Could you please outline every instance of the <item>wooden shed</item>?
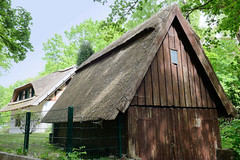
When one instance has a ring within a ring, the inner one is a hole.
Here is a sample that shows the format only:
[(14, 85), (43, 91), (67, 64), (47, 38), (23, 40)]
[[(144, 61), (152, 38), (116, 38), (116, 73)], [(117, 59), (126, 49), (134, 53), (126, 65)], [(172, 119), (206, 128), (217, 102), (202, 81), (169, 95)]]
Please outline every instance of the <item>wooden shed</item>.
[[(122, 133), (126, 143), (124, 144), (126, 149), (127, 155), (134, 158), (139, 157), (144, 160), (177, 159), (216, 159), (216, 149), (221, 148), (221, 144), (218, 121), (218, 117), (225, 116), (232, 116), (234, 112), (234, 108), (225, 93), (212, 67), (201, 46), (199, 39), (183, 16), (177, 5), (175, 4), (167, 7), (160, 12), (154, 15), (143, 23), (127, 33), (98, 53), (94, 54), (79, 67), (69, 86), (54, 105), (52, 110), (71, 106), (78, 106), (81, 108), (74, 112), (74, 117), (93, 117), (96, 119), (101, 119), (105, 121), (116, 121), (116, 117), (120, 114), (123, 114), (124, 129)], [(62, 115), (55, 115), (53, 111), (45, 116), (44, 122), (61, 123), (67, 118)], [(53, 122), (52, 117), (56, 117)], [(78, 122), (77, 118), (73, 121)]]

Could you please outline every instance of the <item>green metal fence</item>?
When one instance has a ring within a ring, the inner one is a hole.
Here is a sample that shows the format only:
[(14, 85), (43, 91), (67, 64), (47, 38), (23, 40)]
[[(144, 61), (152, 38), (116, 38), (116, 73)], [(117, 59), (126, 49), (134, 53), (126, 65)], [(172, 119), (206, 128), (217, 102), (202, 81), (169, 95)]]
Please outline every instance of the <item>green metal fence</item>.
[[(80, 108), (71, 106), (66, 108), (55, 110), (36, 112), (22, 112), (2, 113), (0, 119), (0, 150), (6, 152), (11, 152), (15, 154), (27, 154), (27, 155), (43, 159), (56, 159), (67, 156), (76, 155), (89, 159), (103, 157), (111, 157), (118, 158), (124, 153), (126, 153), (125, 149), (125, 123), (120, 114), (116, 120), (106, 121), (92, 117), (78, 117), (74, 116), (74, 111)], [(60, 120), (56, 116), (49, 120), (55, 123), (42, 123), (42, 120), (48, 112), (54, 112), (55, 115), (64, 115), (67, 120)]]

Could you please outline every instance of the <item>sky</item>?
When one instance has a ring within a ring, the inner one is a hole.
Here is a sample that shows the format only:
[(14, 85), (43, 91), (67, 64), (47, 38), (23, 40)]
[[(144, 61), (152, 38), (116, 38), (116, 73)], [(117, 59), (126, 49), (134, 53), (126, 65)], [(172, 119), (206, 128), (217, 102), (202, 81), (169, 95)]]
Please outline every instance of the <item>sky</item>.
[(13, 84), (18, 80), (24, 80), (28, 78), (32, 78), (38, 75), (38, 73), (44, 69), (45, 63), (42, 59), (44, 55), (44, 51), (42, 49), (45, 42), (52, 37), (57, 33), (63, 35), (65, 30), (69, 31), (71, 27), (81, 23), (86, 19), (92, 18), (94, 20), (104, 20), (108, 15), (111, 11), (109, 7), (109, 3), (111, 4), (113, 2), (110, 0), (108, 4), (107, 4), (103, 5), (97, 2), (93, 2), (93, 0), (12, 0), (12, 7), (20, 6), (24, 8), (29, 12), (30, 12), (33, 19), (33, 24), (31, 27), (31, 34), (30, 41), (34, 48), (34, 52), (28, 52), (24, 61), (18, 63), (14, 63), (11, 69), (7, 72), (3, 73), (3, 76), (0, 76), (0, 85), (7, 87)]

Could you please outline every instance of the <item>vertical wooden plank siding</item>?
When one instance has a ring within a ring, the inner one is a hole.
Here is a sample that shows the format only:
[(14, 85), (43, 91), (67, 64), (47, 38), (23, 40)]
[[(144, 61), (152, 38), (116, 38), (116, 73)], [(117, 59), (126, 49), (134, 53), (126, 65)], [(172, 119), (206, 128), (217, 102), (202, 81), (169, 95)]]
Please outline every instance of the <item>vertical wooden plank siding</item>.
[(167, 126), (166, 130), (167, 130), (166, 140), (168, 143), (166, 145), (166, 153), (165, 153), (167, 158), (170, 159), (174, 159), (174, 152), (173, 147), (174, 143), (173, 138), (171, 135), (173, 134), (172, 131), (172, 121), (171, 110), (169, 109), (166, 109), (162, 110), (166, 112), (164, 112), (167, 119)]
[(146, 105), (153, 105), (153, 96), (152, 92), (153, 94), (152, 83), (151, 69), (150, 67), (145, 77), (145, 93), (146, 101)]
[[(211, 108), (215, 106), (213, 99), (210, 93), (208, 83), (204, 74), (201, 72), (197, 62), (195, 62), (194, 54), (188, 48), (186, 42), (182, 39), (181, 34), (174, 26), (171, 26), (153, 61), (148, 70), (132, 101), (131, 105), (165, 106), (188, 107), (204, 107)], [(178, 64), (171, 63), (171, 58), (170, 49), (177, 50), (178, 56)]]
[(162, 46), (163, 44), (163, 51), (164, 49), (163, 55), (164, 53), (164, 58), (165, 74), (166, 89), (167, 93), (166, 95), (167, 97), (167, 104), (168, 106), (172, 106), (173, 104), (173, 94), (172, 83), (171, 66), (171, 59), (169, 50), (168, 35), (167, 35), (164, 40)]
[[(170, 59), (171, 66), (172, 81), (172, 85), (173, 91), (172, 90), (173, 96), (173, 105), (175, 106), (179, 106), (179, 93), (178, 78), (178, 74), (177, 69), (178, 71), (178, 66), (179, 64), (172, 63)], [(173, 26), (171, 26), (168, 32), (169, 36), (169, 51), (172, 50), (176, 50), (175, 43), (175, 37), (174, 30)], [(170, 54), (170, 58), (171, 60), (172, 58)]]
[(182, 55), (183, 71), (183, 78), (184, 84), (185, 96), (186, 106), (192, 106), (191, 102), (190, 87), (189, 82), (188, 71), (189, 73), (188, 67), (187, 54), (185, 50), (184, 46), (181, 41), (181, 53), (183, 56)]
[(180, 42), (176, 29), (174, 28), (175, 41), (175, 47), (178, 53), (178, 61), (179, 63), (177, 69), (178, 77), (179, 93), (180, 103), (179, 105), (184, 107), (186, 106), (185, 99), (184, 87), (183, 78), (182, 63), (182, 59), (181, 61), (182, 57), (180, 45)]
[[(178, 108), (174, 109), (166, 108), (159, 108), (143, 107), (131, 106), (128, 110), (128, 125), (131, 127), (128, 127), (128, 138), (129, 140), (128, 144), (132, 147), (130, 147), (128, 153), (130, 156), (139, 157), (143, 160), (152, 160), (187, 159), (191, 159), (200, 160), (209, 159), (213, 160), (216, 159), (215, 149), (219, 147), (218, 140), (220, 137), (217, 126), (218, 126), (217, 115), (217, 109), (198, 109), (188, 108), (190, 109), (182, 108), (184, 109)], [(148, 112), (147, 116), (144, 112)]]
[(195, 68), (194, 64), (191, 59), (188, 59), (188, 63), (189, 79), (190, 85), (191, 99), (191, 103), (193, 107), (197, 107), (197, 102), (196, 102), (197, 100), (195, 86), (195, 81), (194, 70), (194, 66)]
[(153, 61), (151, 65), (152, 80), (153, 94), (153, 105), (161, 105), (160, 101), (159, 86), (158, 71), (158, 69), (157, 56), (156, 56)]
[(165, 73), (164, 57), (164, 53), (163, 46), (162, 44), (157, 54), (158, 68), (159, 74), (158, 72), (159, 77), (159, 81), (160, 87), (159, 87), (161, 103), (161, 106), (167, 106), (167, 93), (166, 88)]
[(200, 107), (202, 106), (201, 91), (200, 87), (199, 78), (197, 71), (197, 70), (194, 66), (194, 70), (195, 82), (196, 93), (197, 101), (197, 106)]
[(207, 103), (207, 107), (213, 108), (211, 107), (213, 107), (212, 102), (212, 100), (209, 93), (208, 89), (206, 87), (206, 91)]
[(145, 94), (145, 87), (144, 83), (145, 85), (144, 81), (145, 83), (145, 78), (144, 78), (137, 92), (138, 101), (138, 105), (145, 105), (146, 104), (145, 101), (146, 101)]
[(184, 155), (184, 159), (193, 159), (191, 155), (192, 151), (192, 147), (193, 147), (191, 143), (190, 134), (190, 124), (188, 122), (190, 121), (188, 115), (188, 111), (187, 109), (183, 109), (182, 121), (181, 122), (183, 126), (183, 132), (184, 132), (186, 133), (182, 135), (186, 135), (183, 137), (183, 141), (184, 147), (183, 145), (184, 150), (183, 151)]
[(131, 105), (138, 105), (138, 96), (139, 95), (135, 94), (131, 103)]
[(200, 80), (201, 96), (202, 100), (202, 105), (203, 107), (207, 107), (207, 101), (206, 97), (207, 99), (206, 94), (206, 89), (201, 78), (199, 78)]
[(217, 144), (215, 144), (217, 148), (222, 148), (221, 141), (221, 140), (220, 136), (217, 135), (220, 135), (219, 123), (218, 119), (218, 115), (216, 111), (215, 110), (211, 110), (210, 115), (210, 117), (213, 117), (214, 124), (213, 127), (214, 133), (213, 131), (214, 135), (212, 136), (216, 137), (216, 142), (215, 143)]
[[(164, 156), (166, 155), (168, 149), (167, 147), (169, 142), (168, 143), (167, 134), (168, 136), (167, 131), (167, 125), (168, 127), (167, 121), (168, 123), (167, 118), (167, 116), (165, 116), (164, 112), (160, 112), (162, 111), (158, 110), (159, 115), (158, 118), (159, 120), (161, 117), (162, 121), (158, 121), (159, 123), (159, 125), (157, 126), (159, 129), (159, 131), (157, 133), (157, 139), (159, 139), (159, 142), (160, 144), (158, 148), (159, 154), (158, 154), (160, 158), (160, 159), (164, 159), (168, 158)], [(164, 110), (163, 108), (162, 110)], [(167, 145), (165, 145), (166, 143)]]

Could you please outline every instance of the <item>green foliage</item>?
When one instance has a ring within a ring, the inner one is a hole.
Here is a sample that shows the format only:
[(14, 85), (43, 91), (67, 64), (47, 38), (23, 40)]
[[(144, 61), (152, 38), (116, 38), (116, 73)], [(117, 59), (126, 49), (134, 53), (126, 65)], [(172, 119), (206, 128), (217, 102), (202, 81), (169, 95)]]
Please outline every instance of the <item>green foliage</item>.
[(231, 148), (238, 154), (237, 159), (238, 160), (240, 160), (240, 115), (240, 107), (237, 107), (237, 108), (239, 115), (235, 119), (231, 120), (220, 120), (221, 137), (222, 143), (223, 148)]
[[(49, 160), (67, 160), (66, 153), (64, 150), (65, 149), (60, 149), (55, 146), (48, 143), (48, 138), (49, 134), (47, 133), (34, 133), (30, 136), (29, 145), (30, 146), (31, 146), (28, 151), (27, 156)], [(0, 143), (0, 151), (2, 151), (15, 154), (24, 155), (23, 148), (22, 149), (24, 136), (23, 134), (15, 134), (3, 133), (5, 134), (1, 134)]]
[[(240, 51), (235, 40), (228, 38), (220, 38), (219, 41), (218, 46), (209, 48), (210, 49), (206, 49), (206, 53), (209, 58), (214, 69), (225, 91), (238, 111), (238, 115), (239, 113), (240, 114), (240, 73)], [(235, 119), (227, 121), (227, 120), (220, 119), (220, 129), (222, 144), (223, 148), (231, 148), (237, 152), (238, 154), (238, 159), (240, 159), (240, 120), (239, 115), (235, 118)]]
[[(240, 9), (240, 0), (223, 0), (225, 1), (219, 0), (191, 0), (186, 3), (186, 4), (181, 7), (182, 11), (185, 12), (186, 17), (187, 17), (192, 13), (195, 11), (200, 11), (204, 13), (207, 18), (208, 28), (206, 33), (208, 37), (212, 36), (212, 33), (211, 33), (214, 28), (216, 28), (215, 33), (229, 33), (229, 35), (234, 39), (239, 31), (240, 21), (239, 15), (240, 13), (239, 7)], [(210, 42), (216, 44), (216, 36), (214, 40), (209, 38)]]
[(86, 147), (81, 147), (77, 149), (75, 148), (72, 153), (70, 153), (67, 157), (64, 149), (57, 148), (57, 147), (53, 145), (48, 143), (48, 133), (32, 133), (34, 134), (30, 136), (29, 146), (33, 146), (29, 148), (28, 153), (24, 152), (22, 147), (23, 143), (23, 137), (25, 137), (21, 134), (1, 134), (1, 137), (5, 137), (0, 139), (0, 151), (2, 151), (19, 155), (25, 155), (42, 159), (51, 160), (76, 160), (80, 159), (81, 156), (86, 155), (86, 151), (81, 151)]
[(84, 150), (85, 146), (81, 146), (83, 147), (79, 147), (79, 149), (74, 148), (72, 153), (68, 153), (68, 159), (71, 160), (76, 160), (81, 159), (82, 154), (83, 155), (86, 155), (88, 153), (86, 151), (82, 151), (83, 148)]
[[(113, 4), (111, 6), (110, 4), (111, 12), (108, 17), (107, 21), (110, 22), (114, 22), (117, 24), (122, 25), (127, 29), (131, 29), (142, 22), (148, 18), (153, 14), (160, 10), (161, 7), (165, 5), (169, 4), (173, 1), (165, 0), (166, 1), (151, 0), (124, 0), (126, 1), (120, 0), (115, 0)], [(103, 4), (107, 3), (107, 0), (93, 0)], [(124, 24), (129, 23), (126, 25)]]
[[(18, 81), (8, 87), (4, 87), (0, 85), (0, 108), (2, 108), (8, 104), (11, 100), (13, 93), (14, 89), (33, 80), (34, 79), (29, 78), (29, 79), (21, 81)], [(8, 112), (1, 112), (0, 115), (0, 127), (1, 125), (3, 126), (5, 131), (7, 131), (9, 127), (7, 124), (8, 124), (9, 121), (10, 123), (10, 114), (12, 113)]]
[(3, 133), (8, 133), (10, 126), (9, 127), (10, 118), (10, 114), (12, 113), (8, 112), (3, 112), (1, 113), (0, 114), (0, 134)]
[(231, 67), (230, 67), (232, 75), (235, 77), (232, 81), (228, 82), (227, 81), (227, 86), (229, 86), (228, 93), (229, 97), (232, 101), (234, 105), (240, 107), (240, 54), (236, 56), (234, 56), (234, 60), (235, 61), (231, 62)]
[(81, 44), (85, 41), (91, 42), (94, 52), (96, 52), (102, 49), (123, 34), (124, 30), (118, 25), (114, 23), (108, 23), (104, 21), (93, 21), (92, 19), (88, 19), (78, 25), (72, 27), (70, 31), (65, 31), (64, 38), (61, 35), (55, 34), (55, 36), (47, 41), (44, 45), (43, 49), (46, 53), (45, 54), (44, 60), (47, 61), (44, 71), (40, 73), (40, 76), (43, 76), (58, 70), (66, 68), (74, 65), (77, 59), (77, 54), (79, 50)]
[(19, 155), (27, 155), (27, 154), (26, 150), (25, 152), (23, 148), (19, 148), (17, 149), (16, 150), (16, 154)]
[[(228, 35), (232, 38), (237, 36), (239, 42), (240, 40), (240, 28), (239, 30), (240, 22), (239, 14), (240, 14), (239, 8), (240, 0), (224, 0), (226, 1), (218, 0), (188, 0), (184, 1), (170, 0), (156, 1), (158, 0), (125, 0), (127, 1), (119, 0), (115, 0), (114, 3), (110, 6), (112, 10), (107, 20), (117, 22), (124, 25), (127, 29), (131, 29), (142, 22), (148, 18), (154, 13), (159, 10), (161, 7), (169, 5), (174, 2), (178, 4), (183, 12), (185, 16), (192, 25), (195, 30), (202, 32), (204, 32), (204, 45), (210, 47), (210, 45), (218, 45), (218, 40), (216, 36), (217, 33), (222, 33), (220, 34)], [(194, 22), (193, 20), (196, 15), (200, 15), (202, 12), (207, 18), (208, 27), (204, 31), (200, 31), (198, 26), (194, 26)], [(107, 3), (107, 0), (93, 0), (103, 4)], [(129, 23), (126, 25), (124, 24)]]
[(83, 62), (95, 52), (93, 50), (91, 44), (89, 41), (85, 41), (80, 45), (80, 49), (78, 53), (77, 62), (76, 62), (79, 67), (82, 62)]
[(30, 32), (31, 34), (30, 28), (32, 17), (29, 15), (31, 14), (21, 7), (13, 8), (11, 8), (11, 0), (1, 0), (0, 7), (1, 8), (0, 13), (0, 53), (1, 51), (0, 57), (1, 61), (0, 64), (0, 68), (5, 69), (5, 70), (11, 67), (11, 60), (14, 60), (16, 62), (24, 60), (27, 52), (33, 50), (33, 48), (30, 42), (29, 43), (30, 37)]
[(71, 66), (75, 63), (76, 55), (76, 48), (71, 44), (68, 45), (63, 42), (63, 39), (61, 35), (55, 34), (55, 36), (47, 41), (47, 42), (43, 44), (44, 46), (43, 50), (46, 52), (44, 57), (43, 60), (47, 61), (45, 66), (44, 71), (40, 72), (39, 75), (41, 77), (45, 76), (55, 71), (63, 69)]
[[(25, 133), (26, 117), (26, 113), (30, 111), (26, 111), (18, 110), (11, 118), (18, 122), (17, 124), (16, 122), (16, 127), (17, 127), (23, 132), (21, 133)], [(30, 134), (32, 134), (35, 130), (36, 132), (36, 128), (38, 124), (39, 125), (41, 121), (41, 113), (35, 112), (31, 112), (30, 130)]]
[(135, 8), (131, 10), (133, 12), (129, 18), (129, 19), (124, 26), (128, 29), (132, 29), (136, 26), (140, 24), (146, 20), (146, 19), (150, 18), (153, 14), (157, 12), (163, 7), (164, 3), (164, 1), (160, 2), (157, 0), (146, 0), (142, 1), (139, 1)]
[(232, 102), (235, 106), (240, 106), (240, 55), (240, 51), (236, 43), (236, 40), (231, 39), (227, 38), (221, 38), (223, 39), (219, 39), (219, 44), (217, 47), (213, 47), (207, 50), (206, 48), (206, 53), (211, 62), (212, 65), (225, 91)]

